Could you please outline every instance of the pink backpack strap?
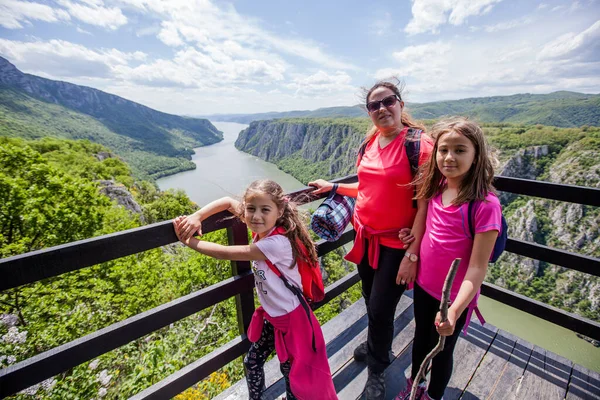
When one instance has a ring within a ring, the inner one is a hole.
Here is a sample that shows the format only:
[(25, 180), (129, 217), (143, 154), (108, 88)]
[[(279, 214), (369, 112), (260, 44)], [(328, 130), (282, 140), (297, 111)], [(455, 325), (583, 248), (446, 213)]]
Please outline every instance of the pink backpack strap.
[(468, 307), (467, 316), (465, 324), (462, 330), (463, 334), (467, 335), (469, 325), (471, 320), (472, 314), (474, 311), (477, 316), (482, 326), (486, 323), (486, 322), (482, 314), (477, 306), (473, 306), (475, 307)]
[(266, 263), (273, 272), (280, 278), (282, 278), (282, 275), (278, 268), (269, 260), (268, 259), (264, 261), (266, 262)]

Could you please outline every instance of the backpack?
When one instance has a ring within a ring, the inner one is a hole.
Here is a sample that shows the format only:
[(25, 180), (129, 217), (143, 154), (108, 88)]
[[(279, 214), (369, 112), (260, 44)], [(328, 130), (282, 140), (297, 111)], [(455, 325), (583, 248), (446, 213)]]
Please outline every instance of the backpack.
[[(413, 180), (417, 174), (419, 167), (420, 147), (422, 130), (415, 128), (408, 128), (405, 138), (405, 142), (404, 144), (409, 162)], [(370, 141), (362, 144), (359, 150), (359, 157), (362, 158)], [(415, 209), (417, 208), (416, 191), (416, 185), (413, 189), (414, 196), (412, 204)]]
[[(508, 225), (506, 220), (503, 214), (501, 216), (501, 221), (502, 229), (496, 240), (490, 259), (490, 262), (496, 262), (505, 249), (508, 237), (507, 233), (508, 229)], [(473, 215), (474, 201), (470, 201), (468, 205), (468, 221), (469, 231), (473, 240), (475, 235), (474, 228), (474, 222), (472, 221)]]
[[(303, 296), (308, 302), (318, 302), (324, 299), (325, 293), (320, 266), (318, 262), (314, 264), (307, 262), (308, 256), (308, 251), (302, 242), (298, 241), (297, 243), (303, 257), (298, 257), (296, 261), (301, 279), (302, 287), (302, 292), (298, 288), (290, 284), (286, 277), (280, 271), (271, 261), (266, 260), (266, 263), (273, 272), (284, 282), (285, 286), (298, 296)], [(283, 235), (285, 231), (283, 227), (277, 227), (267, 236), (279, 235)]]
[(341, 236), (352, 217), (355, 203), (355, 198), (344, 196), (336, 193), (339, 184), (334, 184), (333, 187), (325, 201), (317, 208), (311, 217), (310, 227), (320, 238), (330, 242), (338, 240)]

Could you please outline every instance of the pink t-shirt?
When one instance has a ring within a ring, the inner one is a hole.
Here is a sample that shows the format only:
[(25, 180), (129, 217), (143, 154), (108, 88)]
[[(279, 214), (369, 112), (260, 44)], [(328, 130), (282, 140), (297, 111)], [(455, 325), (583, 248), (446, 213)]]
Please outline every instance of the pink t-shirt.
[[(459, 206), (451, 205), (444, 207), (442, 203), (442, 196), (440, 193), (430, 201), (428, 205), (426, 224), (426, 230), (420, 248), (420, 262), (417, 277), (417, 284), (435, 298), (441, 299), (444, 282), (452, 262), (456, 258), (462, 258), (451, 290), (451, 300), (455, 299), (466, 274), (469, 265), (473, 244), (473, 240), (470, 236), (467, 216), (468, 212), (468, 202)], [(473, 206), (473, 219), (475, 234), (493, 230), (501, 231), (501, 205), (495, 194), (489, 193), (485, 201), (476, 201)], [(471, 303), (470, 308), (477, 305), (478, 293)]]

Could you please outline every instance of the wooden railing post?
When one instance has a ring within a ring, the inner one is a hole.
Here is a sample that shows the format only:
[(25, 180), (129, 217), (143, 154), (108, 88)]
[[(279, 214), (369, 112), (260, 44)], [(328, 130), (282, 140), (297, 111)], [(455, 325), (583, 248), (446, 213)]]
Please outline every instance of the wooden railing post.
[[(243, 292), (235, 296), (236, 304), (236, 310), (239, 330), (240, 334), (245, 334), (250, 323), (255, 308), (254, 303), (254, 290), (248, 290), (250, 291)], [(249, 245), (247, 225), (236, 219), (236, 221), (232, 227), (227, 228), (228, 242), (231, 245)], [(248, 261), (231, 261), (232, 276), (238, 275), (251, 270), (251, 263)]]

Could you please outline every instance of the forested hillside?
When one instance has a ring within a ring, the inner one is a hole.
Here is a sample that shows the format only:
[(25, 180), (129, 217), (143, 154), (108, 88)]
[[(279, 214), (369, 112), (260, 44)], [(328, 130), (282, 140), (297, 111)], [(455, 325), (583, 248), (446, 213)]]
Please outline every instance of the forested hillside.
[(155, 178), (194, 168), (195, 164), (190, 161), (194, 148), (219, 142), (223, 136), (208, 120), (182, 117), (159, 112), (120, 97), (94, 89), (22, 73), (5, 59), (0, 56), (0, 135), (5, 136), (32, 138), (51, 136), (72, 139), (87, 139), (106, 146), (132, 164), (134, 175)]
[[(357, 150), (370, 122), (364, 119), (286, 119), (254, 122), (241, 133), (236, 143), (236, 148), (274, 163), (304, 183), (316, 178), (332, 178), (354, 173)], [(561, 128), (538, 125), (484, 124), (484, 129), (489, 141), (497, 150), (502, 165), (496, 172), (504, 176), (545, 180), (558, 183), (600, 187), (600, 127)], [(502, 194), (501, 198), (509, 224), (509, 236), (596, 257), (600, 256), (600, 211), (594, 207)], [(506, 253), (499, 261), (490, 267), (487, 280), (558, 307), (598, 320), (600, 305), (600, 282), (599, 278)]]
[[(130, 167), (107, 148), (92, 142), (47, 138), (33, 140), (0, 136), (0, 259), (81, 239), (129, 229), (191, 213), (197, 208), (182, 191), (158, 192), (153, 183), (137, 180), (132, 176)], [(0, 370), (28, 358), (96, 331), (112, 324), (216, 283), (231, 276), (230, 262), (204, 256), (177, 243), (86, 268), (0, 293)], [(27, 389), (10, 399), (118, 399), (129, 398), (238, 336), (234, 298), (230, 299)], [(209, 399), (242, 377), (242, 365), (239, 359), (178, 396), (176, 400)], [(361, 294), (356, 288), (319, 310), (318, 317), (324, 322), (339, 310), (341, 304), (356, 300)], [(326, 257), (324, 264), (330, 282), (338, 279), (345, 273), (340, 256), (334, 252)], [(225, 244), (228, 238), (224, 230), (202, 236), (204, 240)]]
[[(471, 117), (483, 122), (494, 122), (524, 124), (540, 124), (561, 127), (579, 127), (583, 125), (600, 126), (600, 95), (561, 91), (548, 94), (519, 94), (508, 96), (502, 96), (475, 98), (425, 103), (415, 103), (407, 102), (406, 106), (413, 117), (420, 119), (436, 119), (446, 115), (462, 115)], [(311, 111), (296, 111), (276, 113), (216, 115), (210, 116), (211, 120), (249, 123), (260, 120), (290, 118), (347, 118), (364, 117), (368, 114), (360, 104), (355, 106), (323, 108)]]

